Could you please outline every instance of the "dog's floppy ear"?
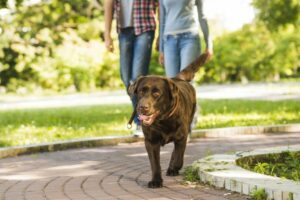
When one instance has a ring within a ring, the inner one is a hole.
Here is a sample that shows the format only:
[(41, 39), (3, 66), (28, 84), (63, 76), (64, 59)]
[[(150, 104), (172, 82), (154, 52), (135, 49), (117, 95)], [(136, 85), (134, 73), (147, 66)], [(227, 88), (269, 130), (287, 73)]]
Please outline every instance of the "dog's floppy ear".
[(173, 115), (177, 110), (179, 105), (179, 90), (175, 83), (172, 79), (168, 79), (167, 77), (166, 81), (167, 80), (170, 91), (170, 95), (172, 99), (171, 101), (172, 101), (171, 107), (170, 110), (170, 114), (168, 115), (169, 117)]
[(137, 92), (138, 85), (140, 81), (145, 77), (143, 76), (139, 76), (134, 82), (130, 84), (127, 90), (128, 95), (132, 98), (135, 96), (136, 96)]

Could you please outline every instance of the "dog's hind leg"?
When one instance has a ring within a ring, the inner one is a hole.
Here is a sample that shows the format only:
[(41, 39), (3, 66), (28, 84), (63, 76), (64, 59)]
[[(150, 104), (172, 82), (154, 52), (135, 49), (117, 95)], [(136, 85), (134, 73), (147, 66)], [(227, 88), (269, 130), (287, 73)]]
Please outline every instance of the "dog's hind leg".
[(187, 136), (185, 139), (179, 141), (175, 141), (174, 144), (174, 150), (173, 150), (170, 162), (166, 175), (169, 176), (176, 176), (179, 174), (179, 170), (182, 168), (184, 160), (184, 155), (186, 147), (187, 140)]
[(162, 187), (163, 181), (161, 174), (160, 157), (160, 144), (153, 144), (146, 140), (145, 139), (145, 144), (148, 155), (150, 161), (152, 173), (152, 179), (149, 183), (148, 181), (148, 187), (151, 188), (157, 188)]

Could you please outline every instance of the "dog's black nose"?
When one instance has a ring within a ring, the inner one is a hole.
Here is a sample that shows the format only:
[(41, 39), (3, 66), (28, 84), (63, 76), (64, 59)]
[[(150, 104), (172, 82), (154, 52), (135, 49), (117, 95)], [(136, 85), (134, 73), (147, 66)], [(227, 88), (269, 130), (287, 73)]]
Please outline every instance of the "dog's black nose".
[(150, 107), (149, 105), (140, 105), (139, 108), (142, 112), (146, 112), (149, 111)]

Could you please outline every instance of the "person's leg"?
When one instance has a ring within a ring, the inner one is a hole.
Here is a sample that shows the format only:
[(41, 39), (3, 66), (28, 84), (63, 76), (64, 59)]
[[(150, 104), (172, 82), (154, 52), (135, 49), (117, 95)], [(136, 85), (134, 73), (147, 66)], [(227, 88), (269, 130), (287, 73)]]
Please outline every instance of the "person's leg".
[[(184, 33), (180, 39), (180, 51), (181, 63), (180, 70), (182, 70), (185, 68), (199, 56), (201, 51), (200, 38), (198, 34), (194, 33), (186, 33), (185, 35)], [(198, 104), (197, 102), (195, 112), (192, 123), (191, 124), (191, 130), (196, 126), (198, 119), (199, 111), (200, 109)], [(195, 86), (194, 80), (190, 83)]]
[[(149, 66), (152, 52), (152, 46), (154, 38), (154, 31), (149, 31), (136, 36), (135, 35), (133, 50), (133, 60), (130, 78), (130, 81), (134, 81), (141, 75), (147, 75), (149, 70)], [(138, 125), (140, 125), (140, 121), (138, 119), (136, 115), (134, 118), (134, 122)], [(136, 106), (136, 99), (133, 99), (133, 106)]]
[(163, 39), (164, 45), (164, 64), (166, 75), (167, 77), (172, 78), (176, 76), (180, 71), (180, 54), (178, 46), (178, 37), (176, 36), (165, 36), (164, 41)]
[(152, 48), (154, 37), (154, 31), (148, 31), (136, 36), (135, 37), (134, 43), (133, 60), (132, 70), (131, 77), (132, 81), (136, 80), (140, 75), (147, 75), (149, 70), (149, 66), (152, 52)]
[[(131, 76), (132, 72), (133, 61), (134, 43), (135, 36), (134, 33), (134, 29), (132, 28), (124, 28), (126, 29), (121, 29), (121, 31), (119, 34), (119, 40), (120, 60), (120, 72), (121, 78), (127, 90), (132, 80)], [(132, 103), (133, 109), (135, 109), (136, 101), (134, 97), (133, 96)], [(136, 115), (134, 121), (138, 121)]]
[(126, 29), (121, 29), (121, 31), (119, 34), (119, 40), (120, 60), (120, 72), (121, 78), (127, 90), (131, 80), (132, 67), (133, 53), (134, 37), (134, 33), (133, 28), (124, 28)]
[(200, 44), (200, 39), (198, 34), (196, 33), (186, 33), (182, 35), (181, 35), (179, 44), (180, 48), (180, 55), (181, 61), (180, 66), (180, 70), (182, 70), (186, 67), (192, 62), (199, 56), (200, 56), (201, 49)]

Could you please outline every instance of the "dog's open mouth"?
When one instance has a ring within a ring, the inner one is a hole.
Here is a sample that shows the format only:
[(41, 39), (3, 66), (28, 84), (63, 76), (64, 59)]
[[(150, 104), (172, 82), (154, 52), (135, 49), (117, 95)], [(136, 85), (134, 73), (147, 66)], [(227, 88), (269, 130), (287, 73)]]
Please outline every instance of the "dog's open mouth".
[(150, 115), (146, 115), (140, 114), (138, 116), (139, 120), (144, 124), (142, 125), (150, 126), (155, 120), (159, 113), (160, 112), (156, 112)]

